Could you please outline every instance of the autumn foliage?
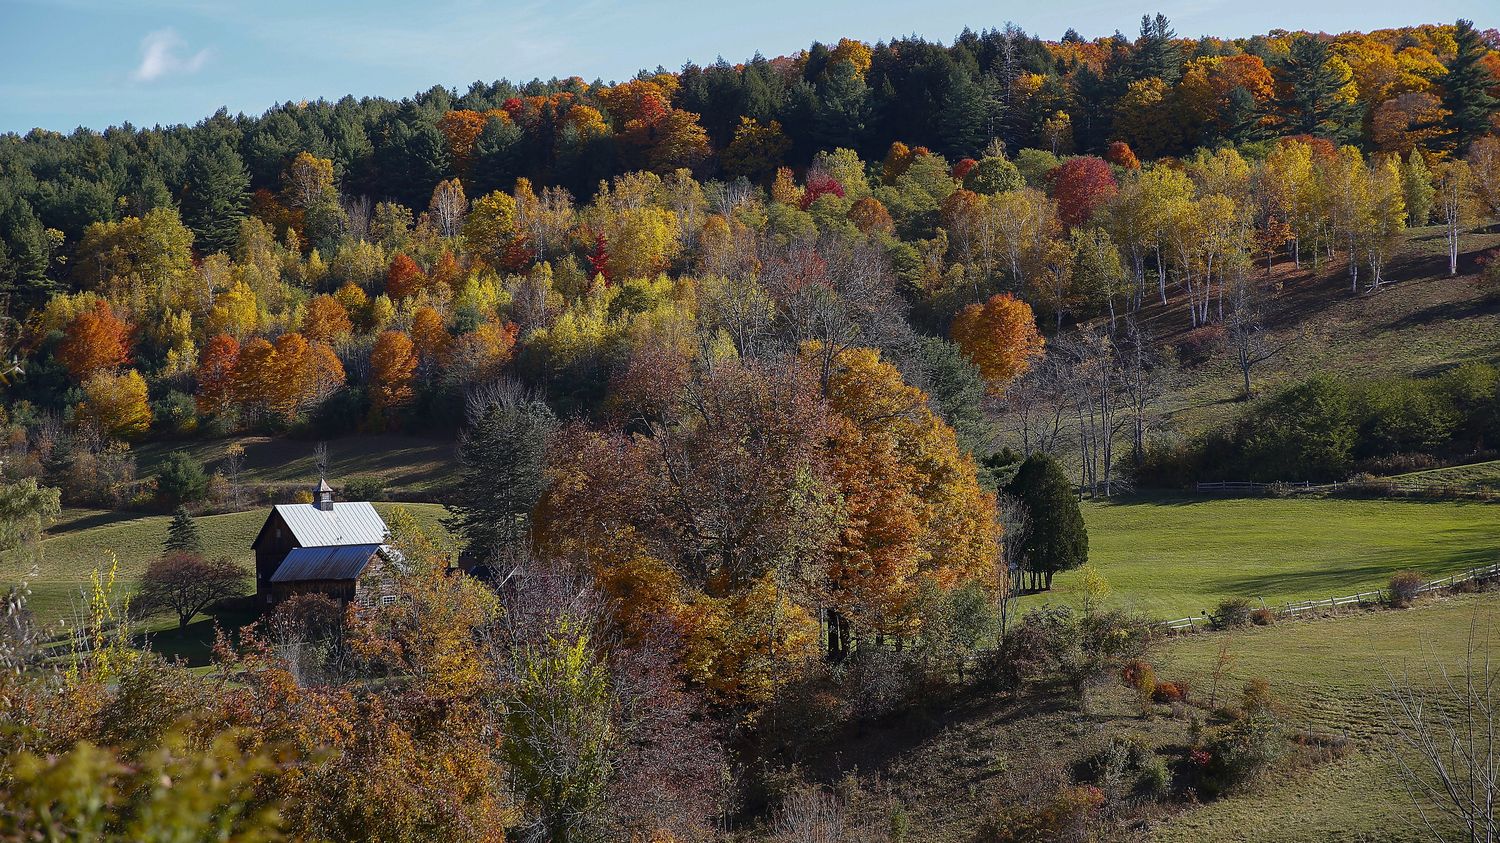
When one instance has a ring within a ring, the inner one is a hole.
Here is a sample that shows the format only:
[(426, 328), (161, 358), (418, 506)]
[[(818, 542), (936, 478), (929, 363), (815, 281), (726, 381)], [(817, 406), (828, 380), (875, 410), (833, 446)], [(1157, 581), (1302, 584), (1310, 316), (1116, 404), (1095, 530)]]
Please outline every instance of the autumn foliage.
[(1038, 329), (1031, 307), (1009, 293), (992, 296), (985, 304), (969, 304), (955, 316), (950, 332), (952, 338), (977, 366), (992, 392), (999, 394), (1017, 377), (1025, 373), (1033, 361), (1043, 354), (1044, 341)]
[(130, 362), (132, 329), (107, 301), (98, 300), (71, 320), (67, 325), (62, 342), (57, 346), (57, 357), (75, 380), (81, 381), (98, 372), (111, 372)]

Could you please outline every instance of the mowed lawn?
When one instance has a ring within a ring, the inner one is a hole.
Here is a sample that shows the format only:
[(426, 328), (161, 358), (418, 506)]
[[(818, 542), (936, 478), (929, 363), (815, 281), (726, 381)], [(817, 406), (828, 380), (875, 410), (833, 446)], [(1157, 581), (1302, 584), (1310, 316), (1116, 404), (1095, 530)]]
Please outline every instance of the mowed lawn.
[(1439, 597), (1407, 610), (1358, 612), (1342, 617), (1292, 622), (1234, 633), (1191, 636), (1167, 644), (1157, 659), (1161, 679), (1188, 681), (1197, 696), (1206, 698), (1222, 645), (1230, 660), (1222, 682), (1234, 696), (1250, 677), (1266, 677), (1284, 704), (1291, 727), (1348, 737), (1352, 750), (1345, 756), (1302, 774), (1275, 776), (1243, 794), (1187, 811), (1150, 835), (1156, 841), (1400, 841), (1422, 839), (1405, 822), (1412, 809), (1390, 749), (1386, 696), (1395, 682), (1428, 688), (1438, 681), (1437, 668), (1460, 672), (1472, 632), (1479, 647), (1500, 647), (1500, 594)]
[[(1291, 601), (1342, 596), (1383, 587), (1394, 572), (1414, 568), (1435, 578), (1472, 567), (1500, 563), (1500, 505), (1470, 502), (1250, 498), (1246, 499), (1178, 498), (1083, 504), (1090, 537), (1090, 560), (1111, 584), (1110, 601), (1165, 618), (1199, 614), (1228, 597), (1241, 596), (1275, 605)], [(1053, 592), (1022, 597), (1022, 608), (1048, 603), (1078, 601), (1078, 572), (1064, 572), (1055, 579)]]
[[(0, 588), (27, 579), (32, 592), (30, 605), (39, 620), (49, 624), (72, 616), (77, 599), (96, 567), (107, 573), (112, 553), (118, 561), (118, 578), (128, 587), (136, 582), (149, 561), (160, 554), (171, 516), (104, 511), (106, 510), (66, 510), (41, 544), (41, 559), (34, 574), (14, 563), (0, 563)], [(206, 556), (230, 558), (252, 572), (254, 556), (250, 547), (270, 508), (228, 514), (204, 516), (196, 519)], [(376, 507), (383, 515), (400, 506), (410, 510), (426, 528), (441, 530), (439, 522), (445, 512), (440, 505), (416, 503), (399, 504), (377, 503)]]

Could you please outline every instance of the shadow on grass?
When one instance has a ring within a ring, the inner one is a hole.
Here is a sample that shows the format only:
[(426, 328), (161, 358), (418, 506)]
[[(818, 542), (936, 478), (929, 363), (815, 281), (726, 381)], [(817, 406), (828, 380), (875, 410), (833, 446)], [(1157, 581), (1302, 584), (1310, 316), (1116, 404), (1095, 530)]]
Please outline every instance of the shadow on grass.
[(1341, 597), (1353, 594), (1357, 591), (1384, 587), (1388, 578), (1398, 571), (1412, 569), (1435, 578), (1477, 567), (1487, 566), (1500, 561), (1500, 547), (1491, 544), (1451, 552), (1431, 554), (1422, 559), (1413, 559), (1408, 551), (1372, 551), (1368, 556), (1378, 561), (1354, 567), (1341, 567), (1336, 570), (1280, 571), (1265, 574), (1224, 577), (1209, 581), (1212, 588), (1227, 594), (1256, 595), (1263, 593), (1315, 593), (1323, 597)]
[(240, 629), (258, 619), (258, 614), (252, 610), (238, 608), (222, 609), (215, 607), (197, 616), (185, 627), (172, 626), (140, 636), (138, 643), (171, 660), (180, 660), (190, 667), (201, 667), (211, 663), (217, 628), (222, 628), (235, 640)]
[(63, 518), (53, 523), (45, 533), (48, 538), (82, 530), (151, 517), (152, 513), (148, 513), (129, 511), (111, 510), (91, 512), (74, 518)]

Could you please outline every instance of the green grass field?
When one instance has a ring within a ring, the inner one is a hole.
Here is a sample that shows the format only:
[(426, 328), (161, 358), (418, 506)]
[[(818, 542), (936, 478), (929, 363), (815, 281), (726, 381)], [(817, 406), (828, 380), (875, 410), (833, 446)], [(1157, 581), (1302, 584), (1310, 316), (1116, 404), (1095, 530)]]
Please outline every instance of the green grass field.
[(1399, 841), (1420, 839), (1402, 820), (1412, 810), (1385, 739), (1387, 716), (1383, 698), (1395, 682), (1430, 685), (1437, 665), (1456, 670), (1462, 663), (1472, 629), (1481, 643), (1487, 634), (1492, 646), (1500, 644), (1500, 600), (1492, 594), (1439, 598), (1404, 611), (1362, 612), (1343, 617), (1291, 623), (1237, 633), (1193, 636), (1168, 644), (1159, 660), (1158, 674), (1166, 680), (1187, 680), (1201, 697), (1211, 685), (1213, 666), (1224, 643), (1232, 660), (1223, 680), (1234, 693), (1251, 677), (1267, 678), (1286, 705), (1292, 726), (1349, 737), (1353, 749), (1348, 755), (1299, 775), (1276, 776), (1242, 794), (1181, 813), (1150, 836), (1157, 841)]
[[(150, 560), (160, 554), (170, 517), (106, 511), (105, 510), (66, 510), (41, 544), (41, 560), (34, 575), (12, 563), (0, 563), (0, 583), (9, 584), (26, 579), (32, 591), (31, 607), (41, 621), (51, 624), (60, 618), (71, 617), (76, 599), (96, 568), (108, 570), (111, 552), (118, 561), (120, 581), (128, 585), (136, 581)], [(227, 557), (251, 570), (254, 558), (250, 545), (266, 517), (268, 509), (258, 509), (237, 513), (205, 516), (196, 519), (206, 555)], [(445, 511), (436, 504), (375, 504), (382, 514), (402, 505), (414, 513), (425, 526), (441, 529), (438, 521)]]
[[(1090, 535), (1091, 561), (1111, 584), (1111, 601), (1164, 618), (1198, 614), (1232, 595), (1264, 600), (1268, 605), (1345, 595), (1383, 587), (1397, 570), (1415, 569), (1437, 577), (1476, 566), (1500, 563), (1500, 506), (1486, 503), (1316, 499), (1230, 499), (1178, 498), (1083, 504)], [(1023, 608), (1047, 602), (1075, 602), (1079, 597), (1077, 572), (1064, 572), (1055, 579), (1053, 592), (1025, 596), (1020, 601)]]
[[(455, 446), (452, 440), (386, 434), (353, 436), (328, 440), (328, 479), (337, 486), (353, 478), (376, 478), (390, 491), (420, 496), (442, 486), (447, 481)], [(260, 436), (238, 436), (229, 438), (182, 441), (160, 441), (147, 443), (135, 450), (142, 477), (153, 475), (162, 459), (174, 451), (185, 450), (204, 462), (210, 471), (222, 470), (227, 447), (235, 441), (245, 448), (242, 482), (250, 486), (314, 485), (318, 479), (314, 452), (317, 442)]]
[(1489, 492), (1500, 492), (1500, 460), (1411, 472), (1394, 476), (1390, 479), (1402, 482), (1442, 488), (1452, 488), (1466, 491)]

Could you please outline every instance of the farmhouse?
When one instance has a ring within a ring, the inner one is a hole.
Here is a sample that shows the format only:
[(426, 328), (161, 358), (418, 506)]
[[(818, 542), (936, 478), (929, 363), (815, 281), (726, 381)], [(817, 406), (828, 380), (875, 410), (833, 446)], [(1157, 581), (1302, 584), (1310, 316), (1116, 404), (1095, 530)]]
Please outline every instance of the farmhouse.
[(394, 595), (383, 593), (381, 573), (388, 564), (400, 562), (399, 553), (385, 544), (390, 530), (369, 502), (334, 502), (332, 487), (323, 479), (314, 490), (314, 503), (275, 505), (252, 545), (256, 556), (256, 600), (263, 605), (273, 604), (300, 593), (320, 593), (339, 600), (372, 603), (394, 599)]

